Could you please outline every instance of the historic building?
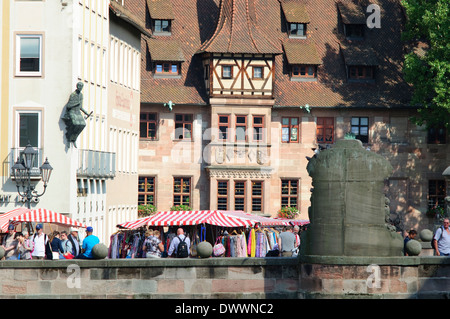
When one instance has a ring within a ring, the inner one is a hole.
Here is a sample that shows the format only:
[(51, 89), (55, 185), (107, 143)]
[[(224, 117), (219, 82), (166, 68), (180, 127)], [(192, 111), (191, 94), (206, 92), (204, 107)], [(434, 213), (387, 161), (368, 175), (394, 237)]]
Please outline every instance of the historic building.
[[(29, 142), (38, 152), (38, 160), (32, 168), (32, 180), (39, 194), (43, 189), (38, 173), (40, 165), (47, 157), (53, 169), (45, 195), (31, 202), (31, 208), (46, 208), (69, 216), (94, 227), (94, 232), (104, 242), (108, 242), (110, 234), (115, 231), (117, 223), (137, 218), (137, 187), (140, 94), (141, 32), (147, 33), (145, 26), (117, 1), (91, 0), (49, 1), (15, 1), (5, 0), (0, 7), (2, 20), (1, 47), (1, 142), (2, 178), (0, 194), (0, 213), (25, 205), (23, 197), (17, 193), (12, 168), (17, 159)], [(83, 85), (83, 107), (89, 116), (85, 116), (86, 126), (73, 144), (66, 139), (66, 125), (62, 119), (70, 96), (80, 81)]]
[(123, 4), (143, 20), (150, 35), (142, 38), (142, 51), (138, 202), (142, 204), (153, 204), (160, 210), (169, 210), (173, 205), (186, 204), (193, 209), (243, 210), (264, 215), (274, 215), (283, 206), (298, 207), (301, 218), (307, 218), (310, 196), (311, 181), (306, 170), (307, 160), (320, 148), (333, 147), (334, 142), (351, 133), (372, 151), (387, 157), (394, 167), (393, 175), (386, 183), (386, 192), (391, 201), (391, 212), (399, 214), (408, 228), (430, 223), (424, 213), (430, 205), (443, 202), (446, 185), (442, 173), (450, 161), (449, 139), (448, 132), (441, 128), (428, 131), (411, 123), (408, 119), (416, 112), (409, 104), (411, 89), (402, 79), (402, 62), (406, 47), (400, 38), (405, 17), (399, 0), (360, 1), (296, 0), (128, 0)]

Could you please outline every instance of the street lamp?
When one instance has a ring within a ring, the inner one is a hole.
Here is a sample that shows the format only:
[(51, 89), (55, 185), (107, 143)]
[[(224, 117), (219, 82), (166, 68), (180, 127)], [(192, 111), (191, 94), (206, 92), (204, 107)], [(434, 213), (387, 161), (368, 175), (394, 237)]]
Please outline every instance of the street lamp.
[(17, 188), (18, 194), (22, 197), (26, 199), (28, 208), (30, 209), (30, 204), (32, 199), (41, 197), (45, 192), (53, 169), (49, 163), (47, 158), (44, 162), (39, 169), (40, 176), (44, 184), (44, 190), (39, 194), (35, 189), (35, 184), (31, 184), (31, 178), (32, 174), (31, 171), (37, 161), (38, 151), (28, 144), (20, 155), (15, 163), (12, 168), (12, 173), (11, 173), (14, 178)]

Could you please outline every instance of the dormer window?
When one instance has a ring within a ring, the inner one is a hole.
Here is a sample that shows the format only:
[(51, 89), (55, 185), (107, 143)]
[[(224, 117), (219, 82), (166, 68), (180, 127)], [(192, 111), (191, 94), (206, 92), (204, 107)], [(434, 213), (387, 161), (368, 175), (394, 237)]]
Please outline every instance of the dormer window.
[(290, 77), (291, 81), (297, 81), (301, 82), (310, 81), (317, 81), (317, 67), (321, 64), (321, 60), (315, 47), (314, 43), (301, 43), (295, 40), (290, 40), (283, 43), (283, 47), (285, 52), (286, 58), (290, 68)]
[(292, 37), (306, 37), (306, 28), (307, 24), (305, 23), (289, 23), (289, 36)]
[(307, 25), (310, 21), (309, 15), (304, 4), (301, 4), (296, 1), (290, 0), (281, 0), (281, 5), (287, 24), (287, 31), (289, 34), (289, 38), (306, 38), (307, 34)]
[(349, 66), (349, 71), (348, 73), (349, 79), (355, 79), (370, 80), (374, 79), (374, 67), (372, 66)]
[(175, 17), (173, 13), (172, 5), (171, 0), (153, 0), (151, 1), (143, 1), (146, 2), (151, 23), (153, 34), (158, 36), (171, 35), (172, 29), (172, 24)]
[(347, 70), (347, 76), (348, 80), (353, 82), (360, 81), (375, 81), (375, 71), (376, 67), (379, 63), (374, 50), (370, 47), (366, 46), (345, 46), (341, 45), (341, 50), (343, 55)]
[(155, 74), (175, 75), (179, 75), (180, 73), (180, 63), (176, 62), (156, 62), (155, 65)]
[(177, 78), (181, 76), (181, 66), (184, 61), (184, 55), (178, 42), (173, 40), (159, 39), (149, 39), (148, 42), (149, 57), (150, 57), (152, 69), (155, 77), (162, 78)]
[(171, 33), (171, 21), (169, 20), (154, 20), (154, 32), (155, 34), (162, 33)]
[(317, 66), (313, 65), (292, 65), (291, 70), (291, 77), (304, 78), (316, 78), (317, 76)]
[(362, 8), (356, 4), (350, 3), (342, 4), (344, 3), (339, 3), (338, 5), (340, 16), (341, 22), (342, 20), (343, 30), (346, 38), (351, 40), (364, 38), (364, 31), (366, 23), (366, 19), (365, 14)]
[(345, 24), (344, 26), (344, 30), (346, 38), (349, 39), (360, 39), (364, 38), (364, 25), (358, 24)]

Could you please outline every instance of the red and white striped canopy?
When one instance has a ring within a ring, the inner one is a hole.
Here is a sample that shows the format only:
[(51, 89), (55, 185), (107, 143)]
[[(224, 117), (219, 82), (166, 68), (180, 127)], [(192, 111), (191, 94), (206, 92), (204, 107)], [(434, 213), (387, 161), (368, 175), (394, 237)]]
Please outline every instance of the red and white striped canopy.
[(282, 220), (289, 223), (290, 225), (295, 226), (297, 225), (300, 226), (306, 225), (310, 223), (310, 221), (306, 219), (292, 219), (276, 218), (277, 219)]
[(209, 216), (207, 221), (206, 223), (217, 226), (226, 227), (250, 227), (255, 226), (256, 222), (250, 219), (244, 218), (238, 216), (234, 216), (227, 214), (223, 211), (215, 211), (214, 213)]
[(28, 210), (23, 213), (10, 218), (11, 223), (16, 224), (23, 222), (49, 223), (66, 226), (86, 228), (86, 226), (82, 223), (72, 219), (66, 216), (50, 210), (43, 208), (38, 208), (40, 209)]
[(120, 224), (116, 227), (130, 229), (135, 229), (144, 226), (180, 226), (187, 225), (208, 224), (225, 227), (242, 227), (253, 226), (255, 223), (250, 220), (232, 216), (225, 215), (220, 211), (215, 211), (206, 210), (202, 211), (162, 211), (148, 217), (141, 218), (137, 220)]
[(291, 225), (285, 220), (278, 219), (261, 216), (248, 213), (247, 213), (243, 211), (223, 211), (223, 214), (225, 214), (229, 216), (237, 217), (243, 219), (247, 219), (259, 224), (262, 226), (287, 226)]
[(147, 222), (150, 217), (152, 217), (153, 216), (149, 216), (141, 218), (140, 218), (136, 220), (127, 222), (120, 224), (117, 225), (118, 228), (133, 229), (134, 229), (147, 225)]
[(5, 232), (8, 230), (9, 222), (10, 224), (10, 219), (22, 214), (27, 213), (25, 212), (30, 211), (26, 208), (20, 207), (21, 208), (17, 208), (5, 213), (0, 215), (0, 222), (1, 232)]

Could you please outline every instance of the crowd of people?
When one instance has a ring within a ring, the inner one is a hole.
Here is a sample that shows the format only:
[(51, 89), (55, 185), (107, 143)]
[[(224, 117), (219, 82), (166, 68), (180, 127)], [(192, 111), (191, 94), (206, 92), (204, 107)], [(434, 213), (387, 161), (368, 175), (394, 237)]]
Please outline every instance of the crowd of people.
[(65, 231), (54, 231), (48, 235), (44, 233), (42, 224), (35, 225), (35, 233), (31, 234), (27, 231), (16, 232), (14, 225), (9, 225), (8, 232), (4, 237), (1, 245), (5, 251), (4, 260), (30, 260), (34, 259), (41, 260), (45, 259), (49, 260), (64, 259), (93, 259), (92, 248), (100, 242), (98, 237), (93, 234), (93, 227), (86, 227), (86, 237), (82, 240), (80, 240), (77, 228), (71, 228), (69, 232)]
[[(164, 253), (168, 257), (180, 258), (191, 256), (191, 240), (185, 233), (184, 229), (180, 226), (177, 230), (175, 235), (170, 242), (168, 249), (165, 250), (163, 243), (160, 238), (160, 232), (155, 230), (148, 230), (145, 234), (145, 238), (143, 246), (143, 258), (157, 258), (164, 257)], [(300, 245), (299, 227), (297, 226), (292, 227), (284, 227), (283, 231), (279, 234), (277, 241), (269, 254), (265, 255), (267, 257), (295, 257), (298, 253)], [(181, 252), (179, 247), (183, 247), (183, 251), (187, 248), (187, 252)], [(222, 255), (225, 256), (225, 250)]]
[[(30, 234), (26, 231), (16, 232), (14, 225), (9, 225), (7, 235), (3, 237), (2, 246), (5, 251), (4, 259), (8, 260), (55, 259), (93, 259), (92, 248), (100, 242), (98, 237), (93, 234), (93, 227), (86, 227), (86, 236), (81, 242), (78, 233), (78, 229), (71, 227), (70, 232), (64, 231), (53, 231), (50, 235), (44, 234), (42, 224), (36, 225), (34, 234)], [(157, 258), (161, 257), (163, 253), (167, 253), (167, 257), (179, 257), (178, 247), (185, 244), (189, 249), (190, 245), (190, 238), (185, 235), (183, 228), (179, 227), (166, 252), (164, 246), (161, 240), (159, 231), (155, 230), (148, 230), (145, 234), (145, 239), (143, 245), (143, 258)], [(292, 227), (285, 227), (283, 231), (279, 233), (277, 242), (272, 251), (265, 256), (272, 256), (291, 257), (297, 255), (300, 245), (299, 226)], [(434, 235), (432, 246), (435, 250), (437, 256), (450, 256), (450, 237), (449, 220), (447, 217), (441, 226)], [(405, 238), (405, 248), (408, 241), (414, 239), (417, 235), (416, 230), (410, 230)]]

